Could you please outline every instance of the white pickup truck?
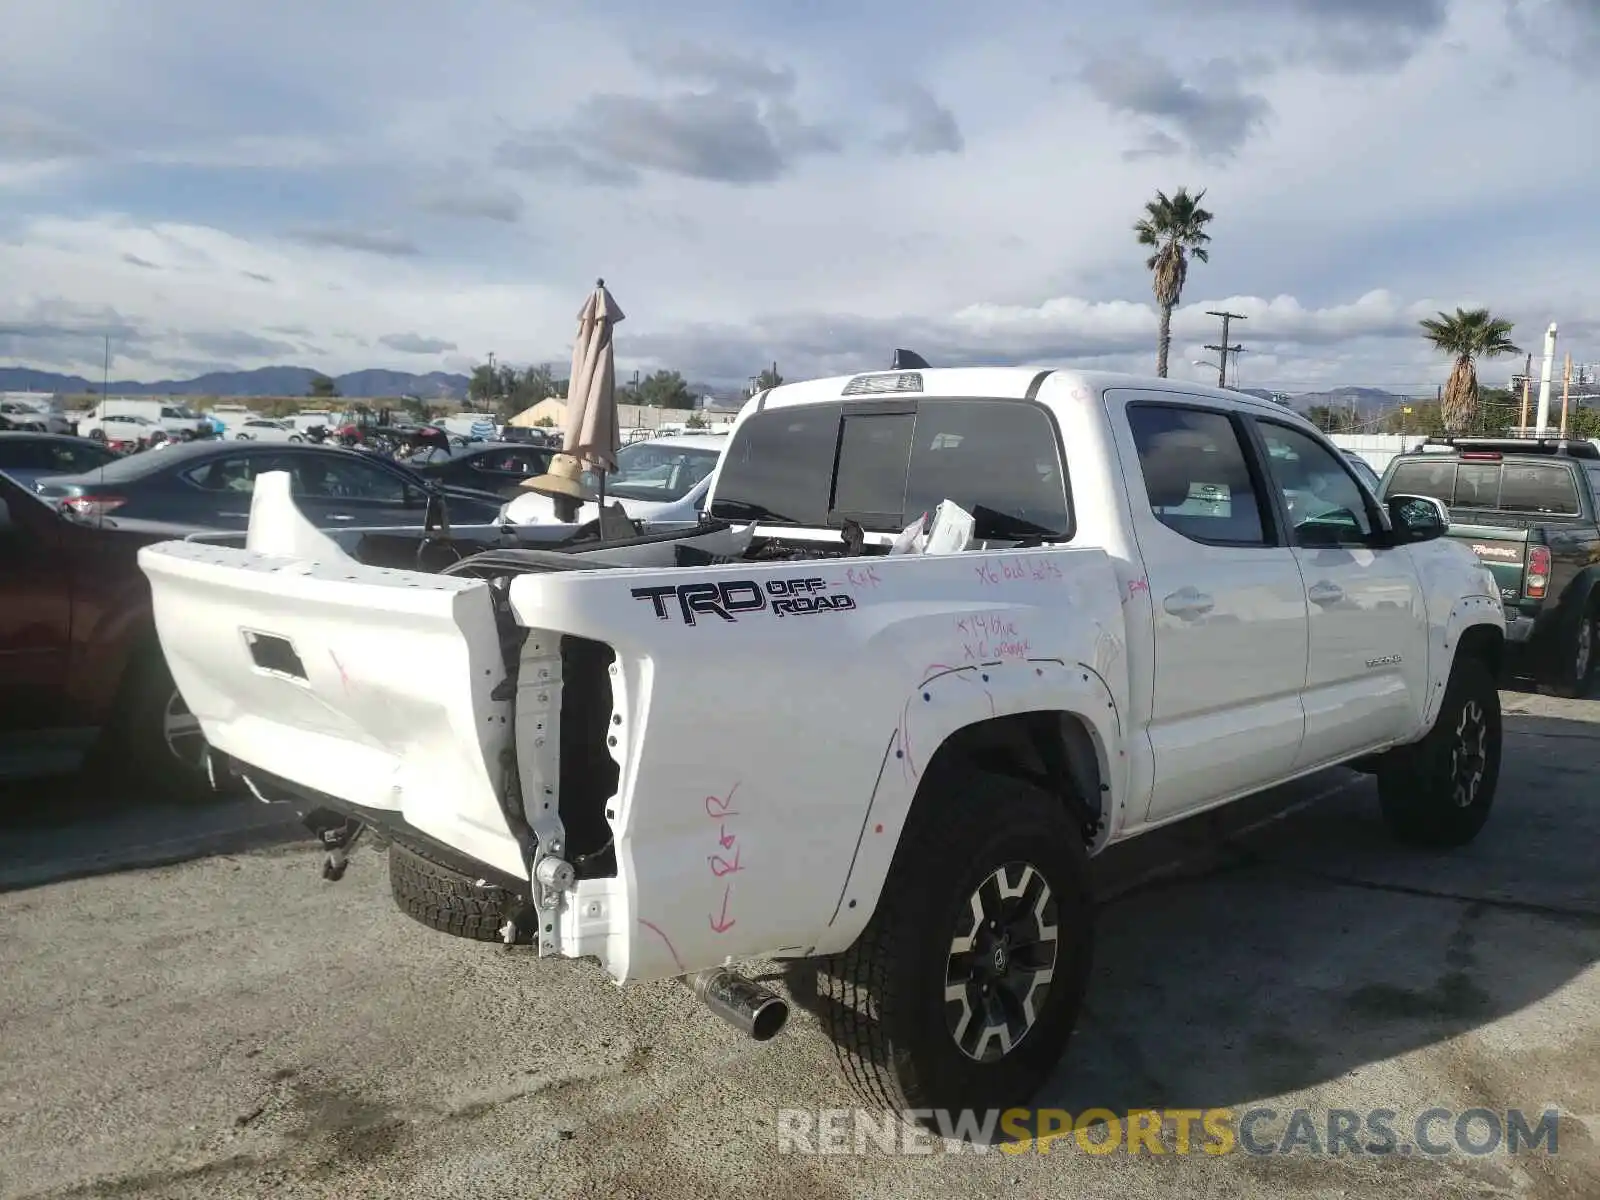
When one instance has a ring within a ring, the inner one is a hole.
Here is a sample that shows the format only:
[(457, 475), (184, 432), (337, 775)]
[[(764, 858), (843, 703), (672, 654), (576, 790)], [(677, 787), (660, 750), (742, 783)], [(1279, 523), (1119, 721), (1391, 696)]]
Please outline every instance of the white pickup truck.
[[(785, 1001), (734, 970), (743, 959), (816, 959), (845, 1073), (867, 1101), (915, 1112), (1024, 1104), (1061, 1056), (1087, 986), (1093, 937), (1088, 858), (1111, 844), (1337, 763), (1373, 772), (1389, 826), (1406, 843), (1454, 846), (1478, 834), (1494, 797), (1502, 742), (1497, 676), (1505, 622), (1495, 582), (1468, 550), (1445, 539), (1437, 501), (1396, 496), (1383, 508), (1324, 436), (1283, 406), (1197, 385), (1105, 374), (1007, 369), (889, 371), (785, 385), (753, 397), (739, 416), (701, 524), (583, 552), (485, 551), (437, 571), (369, 565), (258, 491), (249, 549), (176, 541), (142, 549), (162, 645), (179, 689), (214, 748), (265, 800), (295, 800), (325, 815), (335, 877), (350, 833), (369, 826), (390, 840), (391, 886), (407, 913), (458, 935), (532, 944), (536, 956), (595, 957), (619, 984), (681, 976), (720, 1014), (757, 1038), (782, 1026)], [(948, 499), (974, 518), (970, 542), (943, 554), (896, 536)]]

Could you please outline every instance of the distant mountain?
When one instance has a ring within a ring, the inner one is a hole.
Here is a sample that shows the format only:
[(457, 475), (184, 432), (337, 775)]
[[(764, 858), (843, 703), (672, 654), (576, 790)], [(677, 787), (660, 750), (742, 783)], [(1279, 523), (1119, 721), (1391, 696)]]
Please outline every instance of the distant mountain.
[(1353, 408), (1358, 417), (1370, 417), (1395, 409), (1406, 397), (1380, 389), (1361, 387), (1342, 387), (1326, 391), (1295, 394), (1290, 397), (1290, 404), (1295, 410), (1304, 413), (1315, 407), (1326, 407), (1348, 412)]
[[(302, 367), (273, 366), (249, 371), (211, 373), (187, 380), (165, 380), (148, 383), (114, 379), (107, 386), (111, 395), (210, 396), (233, 398), (305, 396), (318, 372)], [(466, 395), (468, 376), (435, 372), (422, 375), (371, 368), (333, 377), (342, 397), (361, 399), (414, 395), (425, 400), (460, 399)], [(0, 391), (37, 391), (79, 394), (100, 390), (100, 381), (24, 368), (0, 368)]]

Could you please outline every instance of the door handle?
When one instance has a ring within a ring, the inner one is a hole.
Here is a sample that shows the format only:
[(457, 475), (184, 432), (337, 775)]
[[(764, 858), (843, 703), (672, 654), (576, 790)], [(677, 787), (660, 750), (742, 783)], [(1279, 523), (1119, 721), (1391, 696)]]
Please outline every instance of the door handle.
[(1327, 581), (1320, 581), (1308, 590), (1308, 597), (1312, 603), (1319, 605), (1331, 605), (1343, 600), (1345, 594), (1342, 588), (1335, 584)]
[(1211, 611), (1214, 606), (1214, 599), (1191, 587), (1186, 587), (1163, 598), (1163, 608), (1169, 614), (1187, 619), (1200, 616)]

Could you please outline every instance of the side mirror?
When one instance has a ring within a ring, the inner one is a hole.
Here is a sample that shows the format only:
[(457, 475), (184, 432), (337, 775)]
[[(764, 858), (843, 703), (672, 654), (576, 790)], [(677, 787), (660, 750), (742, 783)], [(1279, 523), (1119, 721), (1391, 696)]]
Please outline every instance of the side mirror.
[(1436, 539), (1446, 534), (1450, 521), (1448, 509), (1441, 501), (1433, 497), (1410, 495), (1396, 495), (1387, 498), (1387, 508), (1396, 544), (1418, 543)]

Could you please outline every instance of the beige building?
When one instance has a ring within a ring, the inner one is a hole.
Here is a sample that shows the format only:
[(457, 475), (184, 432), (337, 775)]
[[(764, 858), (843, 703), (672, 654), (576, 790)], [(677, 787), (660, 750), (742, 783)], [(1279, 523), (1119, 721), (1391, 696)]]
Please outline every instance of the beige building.
[[(619, 427), (624, 430), (635, 429), (653, 429), (665, 426), (684, 426), (696, 410), (672, 409), (650, 406), (618, 404)], [(559, 398), (550, 398), (536, 403), (513, 416), (508, 423), (520, 427), (535, 427), (546, 421), (557, 430), (563, 429), (566, 417), (566, 401)], [(729, 418), (703, 413), (702, 418), (718, 423)]]

